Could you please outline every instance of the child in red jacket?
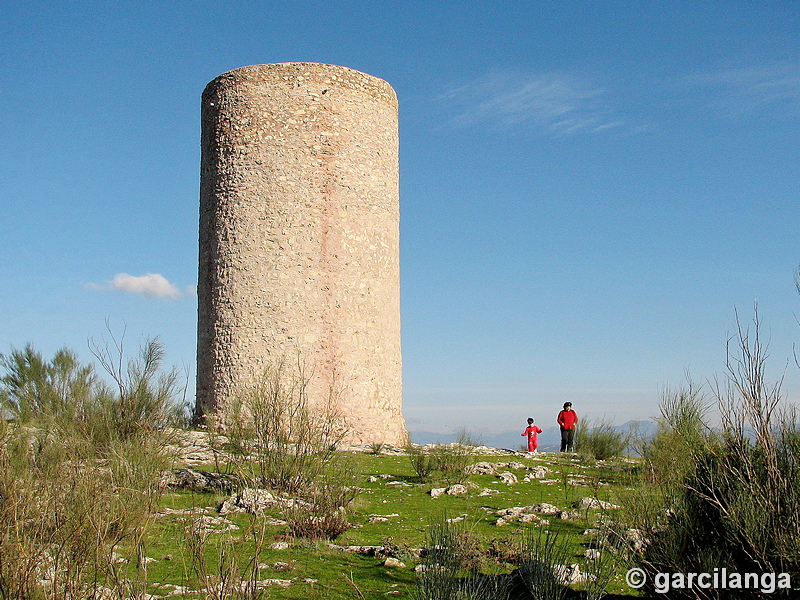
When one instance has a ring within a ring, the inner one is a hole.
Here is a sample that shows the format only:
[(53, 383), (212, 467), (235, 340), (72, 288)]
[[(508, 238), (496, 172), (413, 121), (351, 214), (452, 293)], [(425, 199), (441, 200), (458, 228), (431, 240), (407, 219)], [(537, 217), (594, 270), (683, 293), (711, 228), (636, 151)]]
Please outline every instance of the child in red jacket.
[(544, 431), (538, 427), (534, 425), (534, 418), (528, 418), (527, 420), (528, 426), (525, 430), (521, 435), (523, 436), (527, 436), (528, 442), (528, 452), (536, 452), (538, 448), (538, 434)]

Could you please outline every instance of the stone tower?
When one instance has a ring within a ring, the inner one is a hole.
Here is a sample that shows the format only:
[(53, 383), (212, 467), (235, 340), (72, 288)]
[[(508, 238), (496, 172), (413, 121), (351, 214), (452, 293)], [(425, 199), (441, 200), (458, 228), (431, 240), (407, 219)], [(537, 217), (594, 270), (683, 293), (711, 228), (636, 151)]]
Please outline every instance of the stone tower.
[(407, 435), (401, 412), (401, 368), (399, 286), (399, 213), (397, 97), (391, 86), (383, 80), (343, 67), (311, 63), (285, 63), (243, 67), (223, 74), (208, 84), (202, 96), (202, 141), (198, 299), (197, 417), (225, 409), (240, 386), (250, 384), (271, 362), (300, 358), (310, 376), (308, 392), (311, 403), (324, 401), (333, 384), (354, 443), (381, 442), (403, 444)]

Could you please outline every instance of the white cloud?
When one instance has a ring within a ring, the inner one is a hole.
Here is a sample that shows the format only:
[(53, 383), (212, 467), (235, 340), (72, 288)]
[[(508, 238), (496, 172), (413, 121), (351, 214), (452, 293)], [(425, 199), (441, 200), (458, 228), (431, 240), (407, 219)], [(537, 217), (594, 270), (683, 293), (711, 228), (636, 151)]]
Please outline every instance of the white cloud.
[(796, 116), (800, 114), (800, 64), (782, 63), (728, 70), (719, 72), (695, 75), (688, 79), (691, 85), (709, 88), (712, 96), (711, 106), (729, 117), (737, 117), (750, 114), (761, 114), (768, 111), (770, 115)]
[(140, 276), (133, 276), (126, 273), (118, 273), (111, 281), (107, 281), (105, 285), (93, 283), (87, 283), (83, 287), (88, 290), (111, 290), (132, 293), (137, 293), (149, 298), (155, 297), (160, 298), (178, 298), (185, 295), (193, 295), (189, 287), (184, 295), (177, 286), (171, 283), (162, 275), (150, 273)]
[(452, 90), (441, 96), (441, 100), (455, 105), (457, 113), (453, 120), (457, 124), (468, 126), (487, 124), (508, 128), (533, 128), (560, 135), (597, 132), (619, 127), (622, 123), (606, 105), (606, 91), (587, 82), (571, 76), (558, 74), (531, 75), (523, 77), (506, 73), (493, 73)]

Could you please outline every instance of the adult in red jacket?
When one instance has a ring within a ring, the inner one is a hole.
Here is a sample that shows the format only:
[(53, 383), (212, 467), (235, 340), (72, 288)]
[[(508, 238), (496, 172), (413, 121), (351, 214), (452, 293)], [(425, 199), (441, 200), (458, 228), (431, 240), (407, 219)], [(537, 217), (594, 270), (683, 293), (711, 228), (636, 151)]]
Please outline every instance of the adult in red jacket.
[(572, 402), (566, 402), (563, 406), (563, 410), (559, 412), (557, 420), (560, 427), (561, 435), (561, 446), (560, 451), (563, 452), (567, 451), (570, 452), (574, 451), (574, 436), (575, 428), (578, 422), (578, 416), (572, 408)]

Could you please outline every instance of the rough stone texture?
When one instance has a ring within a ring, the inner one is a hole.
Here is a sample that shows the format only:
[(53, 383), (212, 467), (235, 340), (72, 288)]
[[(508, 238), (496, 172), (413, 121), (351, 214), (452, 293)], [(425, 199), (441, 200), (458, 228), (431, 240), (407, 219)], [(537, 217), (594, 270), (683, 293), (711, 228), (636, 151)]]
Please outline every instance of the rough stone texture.
[(393, 88), (383, 80), (343, 67), (310, 63), (286, 63), (244, 67), (225, 73), (208, 84), (202, 96), (202, 154), (201, 169), (197, 395), (196, 418), (214, 411), (225, 411), (238, 390), (254, 381), (270, 364), (301, 361), (310, 378), (307, 390), (311, 403), (322, 404), (332, 390), (352, 432), (351, 443), (383, 442), (401, 445), (408, 439), (401, 411), (401, 369), (399, 287), (399, 220), (397, 100)]
[(465, 474), (470, 475), (478, 474), (491, 475), (495, 475), (497, 470), (495, 464), (488, 462), (482, 461), (467, 466), (464, 470)]
[(447, 489), (447, 488), (443, 487), (441, 488), (433, 488), (430, 490), (430, 494), (432, 498), (437, 498), (441, 496), (446, 493)]
[(506, 472), (499, 473), (497, 476), (502, 482), (507, 484), (512, 485), (518, 482), (516, 475), (509, 471), (504, 471)]
[(621, 507), (609, 502), (590, 497), (583, 497), (573, 503), (573, 507), (579, 510), (596, 509), (601, 509), (605, 510), (612, 509), (618, 509)]

